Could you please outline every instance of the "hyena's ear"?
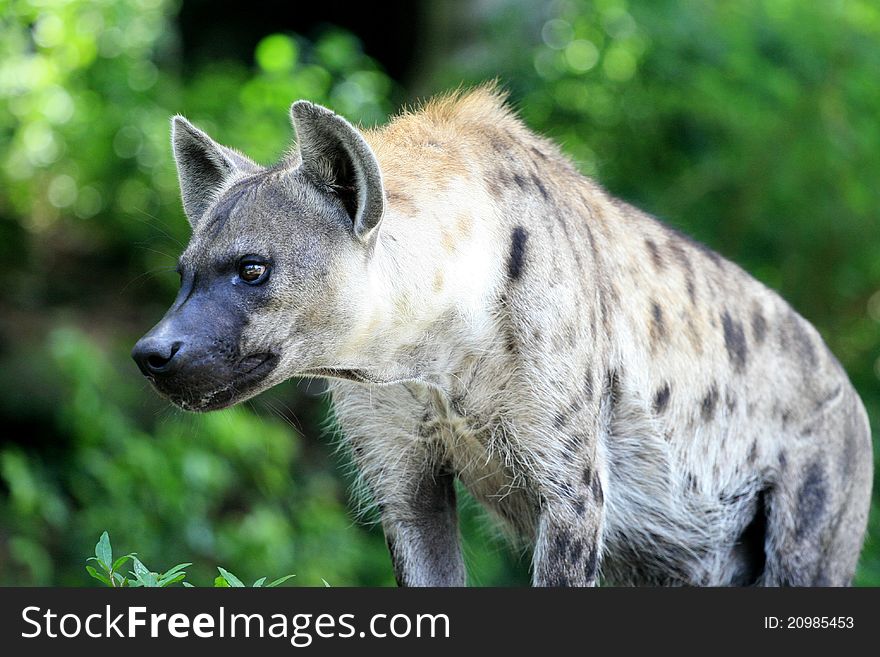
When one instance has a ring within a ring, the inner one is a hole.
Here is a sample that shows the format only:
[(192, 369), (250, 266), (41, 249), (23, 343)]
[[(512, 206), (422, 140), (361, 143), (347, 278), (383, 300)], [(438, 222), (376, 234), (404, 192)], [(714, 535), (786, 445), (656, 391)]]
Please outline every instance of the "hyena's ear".
[(247, 172), (255, 172), (260, 168), (246, 157), (213, 141), (208, 135), (197, 128), (178, 114), (172, 120), (172, 146), (178, 174), (184, 211), (192, 227), (195, 228), (209, 206), (229, 179), (238, 173)]
[(301, 99), (291, 106), (291, 117), (296, 132), (303, 170), (319, 184), (326, 187), (339, 197), (351, 218), (354, 234), (365, 242), (373, 235), (382, 217), (384, 208), (384, 193), (381, 172), (374, 153), (361, 134), (347, 121), (326, 108)]

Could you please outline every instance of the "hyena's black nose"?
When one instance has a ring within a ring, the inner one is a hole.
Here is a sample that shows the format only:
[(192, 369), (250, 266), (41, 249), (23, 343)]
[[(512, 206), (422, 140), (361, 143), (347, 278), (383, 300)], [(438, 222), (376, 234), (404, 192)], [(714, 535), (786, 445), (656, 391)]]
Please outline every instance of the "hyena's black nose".
[(151, 376), (167, 374), (173, 370), (179, 358), (175, 359), (182, 346), (180, 341), (166, 341), (153, 337), (146, 337), (137, 342), (132, 351), (132, 357), (144, 375)]

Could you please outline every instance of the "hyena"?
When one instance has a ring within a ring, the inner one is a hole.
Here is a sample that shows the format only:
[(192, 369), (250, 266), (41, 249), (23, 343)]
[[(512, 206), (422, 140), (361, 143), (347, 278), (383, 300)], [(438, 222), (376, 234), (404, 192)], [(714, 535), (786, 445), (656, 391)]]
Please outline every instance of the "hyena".
[(203, 412), (240, 402), (292, 376), (327, 378), (339, 425), (381, 519), (397, 581), (402, 585), (465, 585), (456, 509), (456, 480), (531, 550), (535, 586), (634, 585), (849, 585), (865, 533), (872, 483), (872, 446), (866, 411), (844, 372), (815, 329), (778, 296), (720, 255), (611, 195), (579, 173), (551, 142), (530, 132), (491, 86), (437, 98), (375, 130), (360, 130), (326, 108), (301, 100), (290, 108), (298, 144), (276, 165), (266, 168), (215, 142), (180, 116), (173, 118), (172, 143), (192, 239), (180, 258), (181, 292), (163, 319), (137, 344), (132, 355), (159, 392), (184, 409)]

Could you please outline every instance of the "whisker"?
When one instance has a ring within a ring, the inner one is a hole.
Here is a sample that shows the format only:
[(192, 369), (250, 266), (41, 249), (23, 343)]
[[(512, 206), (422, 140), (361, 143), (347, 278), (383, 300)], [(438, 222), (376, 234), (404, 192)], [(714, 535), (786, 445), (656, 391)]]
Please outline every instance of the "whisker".
[(150, 276), (160, 273), (171, 273), (176, 271), (176, 267), (161, 267), (159, 268), (155, 268), (142, 273), (134, 277), (129, 281), (119, 290), (119, 294), (121, 294), (127, 290), (130, 286), (144, 278)]
[(158, 225), (153, 224), (139, 217), (133, 217), (138, 221), (148, 226), (157, 230), (177, 244), (182, 248), (186, 248), (184, 244), (170, 232), (170, 227), (169, 227), (157, 217), (138, 207), (137, 211), (149, 218), (155, 221)]
[(140, 249), (145, 251), (149, 251), (174, 261), (176, 262), (177, 258), (173, 255), (150, 246), (148, 246), (144, 243), (137, 243), (136, 241), (135, 245)]

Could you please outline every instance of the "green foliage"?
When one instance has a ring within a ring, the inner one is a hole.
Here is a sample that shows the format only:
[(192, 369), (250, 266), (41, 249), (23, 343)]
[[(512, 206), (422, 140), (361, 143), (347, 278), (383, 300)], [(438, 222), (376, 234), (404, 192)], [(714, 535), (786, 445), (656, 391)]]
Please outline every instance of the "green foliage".
[[(138, 559), (135, 553), (122, 556), (114, 561), (108, 532), (104, 531), (95, 547), (95, 556), (86, 560), (96, 562), (100, 571), (91, 565), (86, 565), (86, 570), (91, 577), (110, 587), (153, 587), (163, 588), (179, 583), (186, 587), (193, 587), (186, 579), (187, 575), (185, 569), (192, 565), (191, 563), (180, 563), (162, 573), (151, 571)], [(214, 587), (244, 587), (243, 582), (230, 572), (218, 566), (219, 575), (214, 580)], [(262, 577), (254, 582), (253, 587), (275, 587), (296, 576), (292, 574), (277, 579), (265, 585), (266, 577)], [(120, 570), (129, 560), (133, 568), (126, 577)]]

